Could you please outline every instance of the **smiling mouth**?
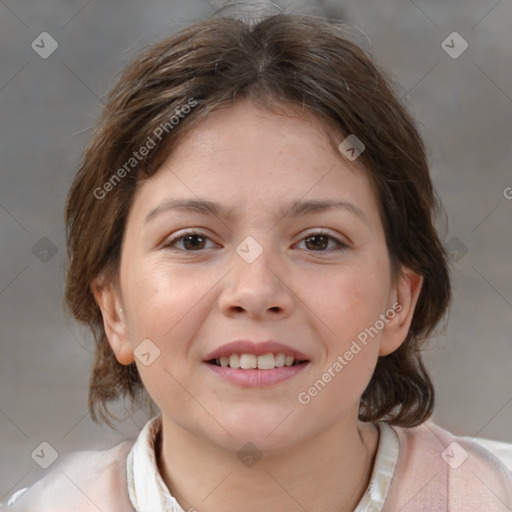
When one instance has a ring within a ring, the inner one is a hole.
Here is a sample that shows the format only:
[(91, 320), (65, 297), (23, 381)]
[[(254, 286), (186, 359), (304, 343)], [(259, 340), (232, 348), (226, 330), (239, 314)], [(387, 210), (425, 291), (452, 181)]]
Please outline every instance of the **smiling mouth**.
[(205, 362), (216, 366), (243, 370), (248, 369), (271, 370), (276, 368), (296, 366), (307, 363), (307, 360), (297, 360), (292, 356), (281, 353), (268, 353), (263, 355), (247, 354), (232, 354), (229, 356), (225, 356), (207, 361)]

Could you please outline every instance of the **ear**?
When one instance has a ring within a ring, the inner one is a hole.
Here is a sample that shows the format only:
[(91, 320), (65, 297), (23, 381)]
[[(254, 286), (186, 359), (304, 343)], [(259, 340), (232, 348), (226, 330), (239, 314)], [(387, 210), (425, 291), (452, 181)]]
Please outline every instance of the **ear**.
[(407, 268), (402, 268), (399, 275), (396, 283), (390, 295), (390, 303), (386, 315), (388, 319), (382, 334), (379, 352), (379, 356), (386, 356), (398, 349), (406, 338), (410, 327), (423, 282), (424, 277)]
[(104, 276), (99, 276), (92, 282), (91, 289), (96, 301), (102, 312), (104, 327), (109, 343), (119, 363), (124, 365), (128, 365), (134, 361), (134, 355), (129, 339), (125, 316), (120, 298), (116, 288), (112, 282), (106, 280)]

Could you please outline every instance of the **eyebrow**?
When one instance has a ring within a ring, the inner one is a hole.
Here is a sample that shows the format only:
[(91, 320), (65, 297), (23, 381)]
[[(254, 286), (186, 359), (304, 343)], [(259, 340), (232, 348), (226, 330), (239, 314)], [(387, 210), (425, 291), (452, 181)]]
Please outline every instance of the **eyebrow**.
[[(164, 201), (149, 212), (144, 219), (146, 223), (161, 213), (171, 210), (175, 210), (195, 213), (225, 218), (229, 218), (234, 216), (233, 209), (228, 210), (217, 203), (200, 199), (169, 199)], [(365, 224), (369, 225), (368, 220), (362, 211), (356, 206), (348, 201), (344, 201), (327, 199), (328, 200), (297, 200), (280, 210), (279, 215), (281, 218), (288, 217), (295, 217), (318, 212), (326, 211), (330, 209), (343, 209), (353, 214), (361, 219)]]

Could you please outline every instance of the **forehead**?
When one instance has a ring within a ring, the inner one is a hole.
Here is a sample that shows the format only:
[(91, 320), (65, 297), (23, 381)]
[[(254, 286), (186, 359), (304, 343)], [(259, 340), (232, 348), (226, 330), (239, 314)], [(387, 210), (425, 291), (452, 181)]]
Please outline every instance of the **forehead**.
[(315, 115), (292, 110), (289, 114), (277, 113), (258, 107), (245, 99), (226, 107), (213, 111), (189, 132), (153, 176), (142, 183), (133, 206), (148, 211), (160, 202), (170, 197), (204, 199), (222, 203), (236, 210), (251, 208), (253, 212), (270, 208), (271, 204), (282, 209), (283, 204), (302, 199), (350, 200), (359, 205), (361, 210), (374, 210), (376, 205), (366, 172), (356, 165), (350, 165), (335, 151), (324, 126)]
[[(168, 161), (169, 163), (182, 157), (181, 153), (193, 150), (194, 154), (187, 157), (201, 158), (203, 156), (209, 158), (214, 154), (217, 159), (236, 157), (237, 153), (241, 158), (256, 157), (257, 152), (261, 158), (271, 154), (273, 158), (283, 156), (293, 162), (293, 156), (299, 157), (306, 149), (309, 153), (314, 145), (317, 149), (314, 153), (328, 151), (333, 155), (333, 149), (329, 142), (326, 131), (327, 127), (311, 109), (303, 110), (294, 105), (265, 108), (246, 99), (240, 99), (228, 105), (217, 109), (210, 113), (185, 136)], [(308, 141), (308, 149), (304, 145), (306, 137)]]

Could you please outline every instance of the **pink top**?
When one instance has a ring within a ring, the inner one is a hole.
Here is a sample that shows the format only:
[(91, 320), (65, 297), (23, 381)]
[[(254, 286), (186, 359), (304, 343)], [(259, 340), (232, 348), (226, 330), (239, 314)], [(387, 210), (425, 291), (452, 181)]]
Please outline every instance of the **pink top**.
[[(370, 484), (354, 512), (499, 512), (512, 511), (512, 444), (455, 436), (431, 422), (427, 422), (418, 427), (408, 429), (395, 427), (379, 422), (379, 442)], [(73, 453), (31, 487), (17, 492), (0, 509), (29, 512), (98, 512), (157, 512), (161, 511), (184, 512), (163, 481), (157, 467), (154, 446), (155, 438), (161, 427), (160, 417), (156, 417), (147, 423), (135, 442), (125, 441), (107, 451), (86, 451)]]

